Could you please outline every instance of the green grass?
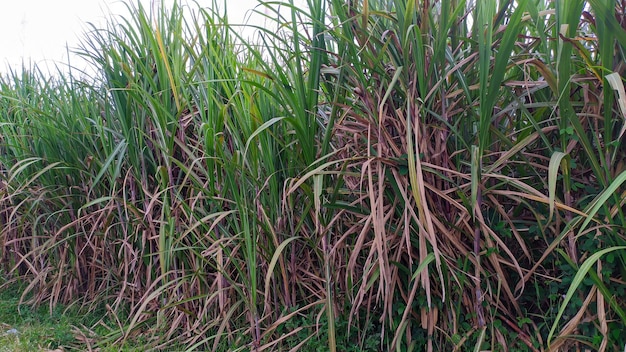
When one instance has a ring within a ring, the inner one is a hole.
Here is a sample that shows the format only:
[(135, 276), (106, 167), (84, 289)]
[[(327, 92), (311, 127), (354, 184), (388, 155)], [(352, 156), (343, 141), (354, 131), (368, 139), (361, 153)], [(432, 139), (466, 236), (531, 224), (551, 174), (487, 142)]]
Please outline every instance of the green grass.
[(107, 313), (105, 306), (101, 304), (91, 307), (81, 307), (75, 304), (67, 306), (63, 304), (57, 305), (51, 308), (46, 305), (34, 305), (29, 302), (30, 296), (21, 297), (27, 284), (13, 281), (7, 282), (3, 277), (0, 282), (0, 325), (2, 332), (0, 339), (0, 351), (43, 351), (47, 350), (82, 351), (92, 348), (97, 344), (101, 351), (145, 351), (145, 345), (140, 338), (124, 343), (106, 343), (107, 333), (115, 323)]
[[(624, 106), (624, 57), (626, 8), (610, 0), (574, 1), (430, 1), (375, 1), (310, 0), (306, 9), (286, 1), (260, 4), (257, 10), (268, 22), (252, 40), (239, 37), (225, 15), (193, 6), (161, 6), (155, 12), (129, 2), (130, 17), (113, 19), (103, 28), (91, 28), (77, 52), (93, 65), (94, 77), (81, 77), (77, 72), (47, 76), (35, 66), (0, 77), (0, 261), (9, 279), (29, 283), (18, 288), (38, 307), (68, 307), (68, 320), (90, 311), (84, 307), (99, 307), (104, 324), (78, 320), (96, 333), (94, 346), (102, 348), (237, 350), (454, 350), (534, 351), (567, 349), (622, 350), (624, 343), (626, 276)], [(35, 337), (37, 345), (58, 343)]]
[[(9, 284), (2, 282), (2, 289), (0, 295), (0, 325), (2, 329), (2, 336), (0, 340), (0, 351), (31, 351), (48, 349), (53, 350), (57, 348), (66, 349), (71, 346), (75, 346), (77, 341), (74, 336), (74, 327), (83, 325), (92, 326), (99, 318), (96, 312), (87, 315), (81, 314), (77, 309), (68, 309), (61, 305), (56, 306), (51, 310), (46, 306), (35, 307), (21, 302), (21, 296), (25, 286), (24, 284), (15, 283)], [(18, 333), (6, 333), (10, 330)]]
[[(72, 345), (75, 341), (71, 325), (86, 322), (77, 316), (68, 316), (60, 306), (54, 308), (51, 315), (47, 307), (34, 308), (19, 304), (21, 292), (20, 287), (4, 287), (0, 296), (0, 325), (2, 332), (0, 339), (0, 351), (31, 351), (57, 348)], [(7, 332), (11, 330), (18, 332), (11, 334)]]

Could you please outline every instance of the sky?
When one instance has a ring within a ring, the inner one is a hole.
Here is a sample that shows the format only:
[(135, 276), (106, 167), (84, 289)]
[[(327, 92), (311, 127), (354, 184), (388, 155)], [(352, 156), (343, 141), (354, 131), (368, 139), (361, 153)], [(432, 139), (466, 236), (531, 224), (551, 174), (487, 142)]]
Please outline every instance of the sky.
[[(2, 0), (0, 15), (0, 72), (7, 72), (8, 67), (20, 68), (23, 61), (27, 67), (30, 62), (35, 63), (42, 68), (48, 67), (53, 70), (55, 63), (67, 63), (68, 56), (66, 46), (72, 48), (77, 47), (87, 28), (86, 23), (104, 24), (108, 14), (121, 15), (127, 15), (127, 8), (123, 2), (128, 0), (24, 0), (18, 1)], [(243, 23), (249, 10), (256, 5), (258, 0), (227, 0), (229, 23)], [(210, 6), (214, 0), (194, 0), (201, 6)], [(151, 0), (139, 0), (147, 7), (151, 6)], [(164, 0), (165, 4), (174, 2), (174, 0)], [(70, 61), (77, 61), (77, 58), (70, 56)], [(220, 4), (224, 0), (217, 0)]]

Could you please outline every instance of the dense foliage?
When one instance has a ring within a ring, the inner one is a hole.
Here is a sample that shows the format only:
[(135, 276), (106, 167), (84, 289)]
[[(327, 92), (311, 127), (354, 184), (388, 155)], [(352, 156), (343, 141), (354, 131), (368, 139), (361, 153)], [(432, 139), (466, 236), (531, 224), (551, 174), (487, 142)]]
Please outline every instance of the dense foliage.
[(626, 342), (626, 256), (625, 213), (626, 149), (622, 143), (626, 124), (626, 95), (623, 84), (626, 41), (626, 3), (612, 0), (391, 1), (309, 0), (307, 9), (276, 1), (258, 5), (257, 13), (268, 18), (253, 39), (240, 37), (224, 16), (209, 9), (176, 5), (151, 12), (130, 3), (132, 18), (112, 18), (107, 27), (90, 30), (78, 52), (92, 64), (97, 74), (90, 77), (75, 71), (49, 78), (35, 67), (6, 75), (0, 81), (0, 258), (3, 269), (13, 281), (27, 282), (25, 293), (36, 303), (58, 304), (79, 301), (86, 310), (105, 304), (109, 320), (118, 322), (102, 340), (123, 342), (140, 336), (153, 349), (180, 348), (214, 350), (368, 350), (456, 350), (535, 351), (583, 348), (605, 351), (622, 350)]

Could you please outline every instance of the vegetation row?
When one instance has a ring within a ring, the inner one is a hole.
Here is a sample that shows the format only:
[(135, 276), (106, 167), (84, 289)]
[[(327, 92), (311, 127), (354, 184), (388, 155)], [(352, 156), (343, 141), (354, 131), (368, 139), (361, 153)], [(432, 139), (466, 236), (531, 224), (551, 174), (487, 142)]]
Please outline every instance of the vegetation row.
[(266, 21), (251, 38), (244, 38), (224, 13), (193, 5), (162, 3), (153, 11), (129, 2), (130, 17), (112, 17), (104, 28), (92, 27), (76, 51), (91, 64), (92, 71), (45, 75), (35, 66), (0, 77), (0, 263), (3, 280), (21, 285), (24, 303), (53, 307), (70, 304), (85, 312), (100, 312), (108, 327), (83, 336), (91, 348), (134, 341), (154, 350), (453, 351), (518, 351), (623, 350), (626, 343), (626, 149), (623, 144), (626, 121), (625, 65), (626, 3), (612, 0), (430, 0), (310, 0), (303, 9), (288, 1), (259, 3), (254, 11)]

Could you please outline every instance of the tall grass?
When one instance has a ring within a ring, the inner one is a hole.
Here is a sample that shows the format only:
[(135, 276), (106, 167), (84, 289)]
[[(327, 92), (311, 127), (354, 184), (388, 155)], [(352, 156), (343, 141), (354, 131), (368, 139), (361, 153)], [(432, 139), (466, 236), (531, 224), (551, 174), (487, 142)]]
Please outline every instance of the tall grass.
[(309, 0), (305, 9), (288, 2), (260, 2), (257, 12), (267, 23), (253, 39), (243, 38), (218, 11), (177, 4), (150, 9), (129, 2), (130, 18), (112, 18), (105, 28), (91, 28), (78, 52), (95, 67), (95, 77), (80, 80), (71, 74), (47, 77), (35, 67), (7, 74), (0, 80), (1, 141), (0, 236), (2, 264), (18, 280), (27, 280), (35, 303), (79, 302), (87, 309), (101, 303), (119, 324), (100, 340), (106, 344), (143, 337), (153, 349), (261, 350), (312, 349), (321, 342), (330, 350), (562, 350), (582, 347), (607, 350), (623, 348), (625, 243), (623, 127), (626, 123), (623, 81), (624, 7), (611, 1), (375, 1)]

